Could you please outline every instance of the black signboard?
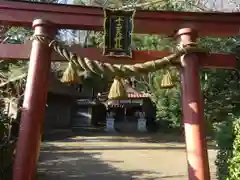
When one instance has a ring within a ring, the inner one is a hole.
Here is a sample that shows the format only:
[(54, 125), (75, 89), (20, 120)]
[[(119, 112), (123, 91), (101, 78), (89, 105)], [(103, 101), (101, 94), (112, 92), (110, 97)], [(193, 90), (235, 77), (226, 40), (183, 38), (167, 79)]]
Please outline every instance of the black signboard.
[(133, 20), (135, 12), (136, 11), (127, 11), (115, 10), (105, 9), (104, 12), (104, 48), (103, 55), (107, 56), (124, 57), (132, 57), (132, 50), (131, 46), (132, 40), (133, 24)]

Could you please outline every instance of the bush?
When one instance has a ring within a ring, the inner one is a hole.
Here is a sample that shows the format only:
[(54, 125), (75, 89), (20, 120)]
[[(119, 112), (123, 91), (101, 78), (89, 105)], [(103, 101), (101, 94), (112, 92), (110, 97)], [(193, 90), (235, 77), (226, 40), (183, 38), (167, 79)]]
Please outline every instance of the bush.
[(240, 178), (240, 119), (239, 119), (234, 122), (234, 139), (233, 146), (232, 157), (229, 161), (228, 163), (229, 165), (229, 178), (228, 176), (227, 180), (239, 180)]
[(221, 123), (216, 126), (216, 142), (219, 149), (218, 150), (216, 161), (215, 163), (217, 167), (217, 176), (218, 180), (236, 180), (240, 179), (240, 119), (232, 120), (234, 119), (227, 119), (226, 121)]
[(229, 174), (228, 163), (228, 158), (229, 160), (232, 156), (232, 152), (233, 134), (233, 123), (231, 120), (227, 120), (227, 121), (221, 123), (216, 126), (216, 142), (219, 149), (217, 153), (217, 157), (215, 163), (217, 167), (217, 176), (218, 180), (226, 180)]

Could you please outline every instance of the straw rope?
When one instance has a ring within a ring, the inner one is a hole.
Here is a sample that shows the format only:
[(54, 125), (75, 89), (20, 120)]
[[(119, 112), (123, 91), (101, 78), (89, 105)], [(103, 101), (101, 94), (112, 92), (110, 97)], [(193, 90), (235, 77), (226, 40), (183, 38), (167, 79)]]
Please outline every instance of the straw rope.
[(182, 55), (190, 53), (206, 53), (206, 50), (199, 48), (196, 43), (192, 42), (186, 45), (177, 45), (176, 52), (170, 55), (157, 60), (149, 61), (144, 63), (140, 63), (132, 65), (124, 65), (104, 63), (100, 62), (96, 60), (91, 60), (85, 57), (81, 57), (71, 52), (66, 48), (61, 45), (55, 40), (48, 38), (50, 37), (39, 35), (35, 35), (31, 38), (40, 42), (46, 44), (55, 51), (61, 56), (70, 62), (80, 71), (90, 71), (99, 75), (109, 76), (113, 77), (116, 76), (123, 77), (132, 76), (136, 75), (140, 73), (147, 73), (156, 71), (167, 66), (176, 64), (180, 65), (179, 59)]

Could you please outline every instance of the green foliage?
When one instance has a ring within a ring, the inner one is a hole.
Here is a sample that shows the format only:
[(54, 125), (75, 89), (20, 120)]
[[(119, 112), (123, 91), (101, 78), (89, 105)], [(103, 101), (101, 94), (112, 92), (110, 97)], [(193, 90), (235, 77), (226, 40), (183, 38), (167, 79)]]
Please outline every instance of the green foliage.
[[(223, 121), (228, 115), (229, 112), (235, 114), (238, 112), (239, 104), (240, 90), (239, 81), (240, 73), (239, 69), (234, 70), (216, 69), (205, 69), (201, 71), (201, 81), (202, 89), (205, 101), (205, 115), (209, 121)], [(200, 45), (208, 49), (212, 52), (232, 54), (236, 55), (239, 59), (239, 54), (236, 48), (240, 41), (240, 39), (235, 37), (229, 38), (201, 38), (199, 42)]]
[(173, 74), (173, 79), (176, 86), (170, 89), (162, 89), (160, 86), (162, 78), (163, 70), (159, 70), (159, 71), (153, 73), (149, 73), (149, 74), (145, 76), (137, 77), (136, 78), (138, 82), (137, 84), (137, 88), (138, 90), (147, 92), (151, 94), (153, 102), (156, 104), (157, 110), (157, 121), (158, 119), (160, 125), (165, 126), (162, 128), (173, 128), (182, 129), (181, 126), (181, 103), (179, 78), (177, 70), (175, 68), (171, 68), (173, 69), (170, 69), (172, 76)]
[(221, 123), (216, 126), (216, 141), (218, 149), (217, 157), (215, 163), (217, 167), (217, 176), (218, 180), (238, 180), (240, 177), (240, 119), (238, 118), (233, 120), (232, 118), (229, 118), (225, 121)]
[(216, 126), (216, 141), (218, 149), (217, 155), (215, 163), (217, 167), (217, 174), (218, 180), (225, 180), (229, 175), (229, 170), (228, 166), (229, 166), (228, 158), (229, 160), (232, 156), (232, 145), (234, 137), (233, 130), (233, 123), (231, 119), (229, 119), (224, 122), (221, 123)]
[(9, 29), (7, 33), (8, 38), (9, 37), (8, 43), (18, 44), (20, 43), (24, 43), (25, 40), (28, 39), (28, 41), (33, 33), (33, 30), (29, 28), (16, 27), (13, 27), (9, 28)]
[(180, 92), (178, 89), (178, 87), (175, 87), (175, 88), (167, 90), (163, 90), (159, 91), (159, 96), (162, 98), (160, 99), (159, 97), (157, 103), (156, 101), (157, 107), (157, 116), (159, 120), (168, 122), (169, 126), (173, 128), (178, 128), (178, 130), (181, 126), (181, 118), (180, 99)]
[(229, 161), (229, 178), (226, 179), (229, 180), (235, 180), (240, 179), (240, 119), (237, 119), (235, 123), (234, 124), (234, 137), (233, 148), (232, 157)]

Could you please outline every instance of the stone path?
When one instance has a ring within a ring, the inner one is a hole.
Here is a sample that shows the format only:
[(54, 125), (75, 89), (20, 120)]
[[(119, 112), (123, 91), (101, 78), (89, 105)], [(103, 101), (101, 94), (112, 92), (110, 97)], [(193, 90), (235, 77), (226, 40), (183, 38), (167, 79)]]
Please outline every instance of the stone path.
[[(91, 137), (77, 136), (77, 137), (64, 140), (46, 142), (42, 143), (41, 148), (40, 159), (38, 171), (38, 180), (120, 180), (158, 180), (162, 179), (167, 180), (187, 180), (187, 173), (185, 149), (183, 143), (152, 142), (138, 141), (127, 138), (104, 136)], [(209, 149), (209, 157), (212, 179), (215, 179), (215, 169), (214, 162), (216, 154), (215, 150)]]

